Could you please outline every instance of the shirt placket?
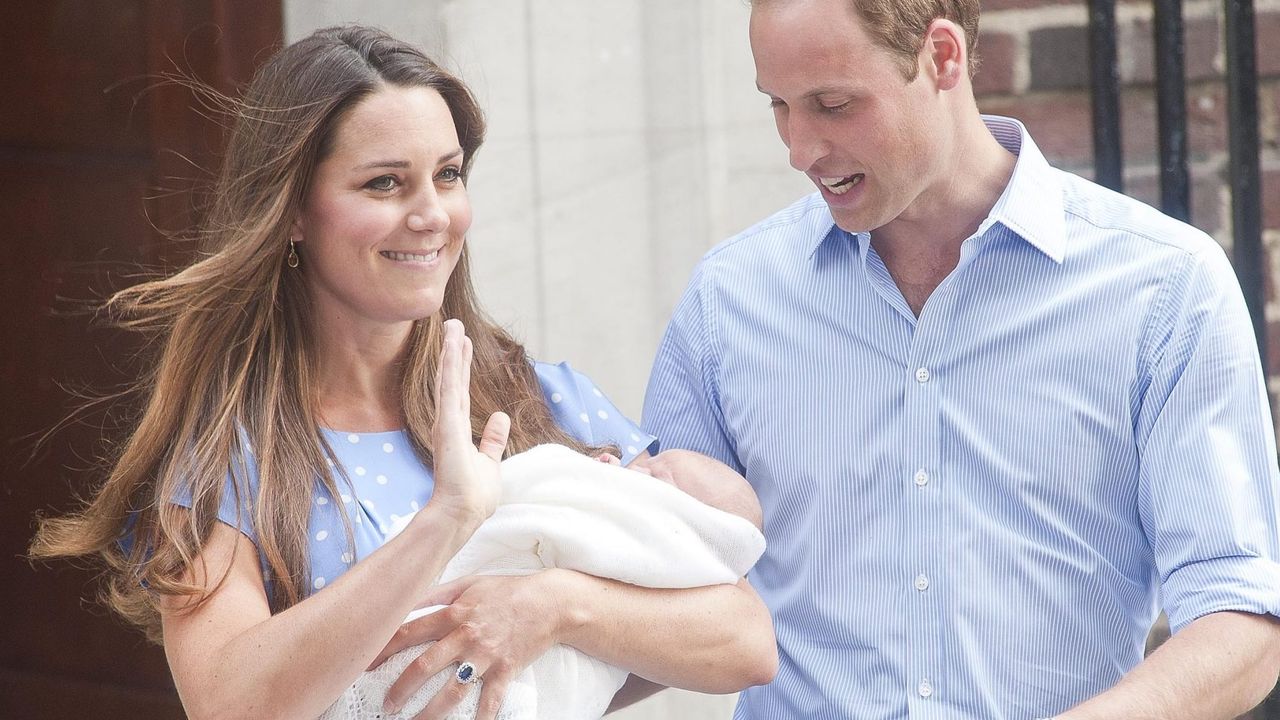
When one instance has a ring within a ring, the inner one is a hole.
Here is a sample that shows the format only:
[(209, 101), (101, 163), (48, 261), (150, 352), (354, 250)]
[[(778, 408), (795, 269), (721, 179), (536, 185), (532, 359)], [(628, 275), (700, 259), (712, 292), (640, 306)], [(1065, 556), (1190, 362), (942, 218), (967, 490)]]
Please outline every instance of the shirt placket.
[(910, 718), (939, 718), (939, 695), (945, 692), (940, 639), (942, 611), (939, 593), (944, 591), (947, 580), (942, 565), (944, 554), (940, 544), (940, 507), (946, 487), (939, 465), (940, 398), (947, 380), (940, 367), (928, 324), (917, 323), (905, 366), (902, 458), (898, 480), (906, 491), (909, 529), (899, 581), (905, 584), (908, 601), (905, 615), (908, 637), (904, 683)]

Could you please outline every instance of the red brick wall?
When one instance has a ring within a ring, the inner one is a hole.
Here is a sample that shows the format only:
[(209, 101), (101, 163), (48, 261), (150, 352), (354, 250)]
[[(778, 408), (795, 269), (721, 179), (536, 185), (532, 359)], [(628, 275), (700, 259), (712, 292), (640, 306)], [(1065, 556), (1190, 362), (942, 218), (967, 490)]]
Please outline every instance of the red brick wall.
[[(982, 111), (1013, 116), (1023, 120), (1052, 163), (1088, 177), (1093, 177), (1086, 3), (1081, 0), (984, 0), (978, 49), (982, 64), (974, 80)], [(1225, 180), (1228, 166), (1224, 44), (1221, 0), (1191, 0), (1183, 2), (1191, 180), (1191, 222), (1231, 248), (1230, 190)], [(1127, 0), (1117, 3), (1119, 75), (1122, 82), (1121, 120), (1126, 193), (1158, 206), (1159, 192), (1151, 1)], [(1280, 288), (1280, 53), (1275, 44), (1280, 36), (1280, 0), (1255, 0), (1263, 183), (1264, 241), (1269, 251), (1273, 291), (1268, 301), (1270, 385), (1274, 408), (1280, 409), (1280, 306), (1274, 288)]]

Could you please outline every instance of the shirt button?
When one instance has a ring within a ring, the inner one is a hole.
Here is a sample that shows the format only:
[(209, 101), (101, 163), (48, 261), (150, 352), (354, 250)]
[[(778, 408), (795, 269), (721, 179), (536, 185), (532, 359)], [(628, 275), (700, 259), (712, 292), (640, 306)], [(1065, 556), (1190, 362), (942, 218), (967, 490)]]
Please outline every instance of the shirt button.
[(914, 581), (914, 586), (918, 591), (923, 592), (927, 590), (929, 586), (929, 580), (925, 574), (919, 574)]
[(923, 698), (929, 698), (933, 693), (933, 687), (928, 679), (924, 679), (919, 684), (917, 690), (918, 694)]
[(931, 376), (927, 367), (920, 367), (915, 372), (915, 377), (918, 382), (923, 384), (929, 381)]
[(914, 483), (918, 486), (923, 487), (928, 483), (929, 477), (927, 473), (924, 469), (919, 469), (914, 476)]

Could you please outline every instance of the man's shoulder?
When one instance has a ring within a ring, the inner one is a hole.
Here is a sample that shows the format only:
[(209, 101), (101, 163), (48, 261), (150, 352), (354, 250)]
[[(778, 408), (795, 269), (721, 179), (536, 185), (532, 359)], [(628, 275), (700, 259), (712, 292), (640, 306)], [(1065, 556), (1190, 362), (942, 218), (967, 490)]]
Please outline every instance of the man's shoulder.
[(834, 222), (825, 201), (815, 192), (804, 197), (712, 247), (702, 258), (702, 264), (734, 264), (746, 261), (758, 262), (762, 253), (806, 253), (833, 228)]
[(1112, 244), (1118, 237), (1146, 245), (1148, 250), (1170, 252), (1177, 254), (1200, 255), (1207, 251), (1220, 249), (1219, 244), (1205, 232), (1187, 223), (1169, 216), (1146, 203), (1064, 170), (1058, 170), (1061, 180), (1064, 210), (1070, 235), (1091, 235)]

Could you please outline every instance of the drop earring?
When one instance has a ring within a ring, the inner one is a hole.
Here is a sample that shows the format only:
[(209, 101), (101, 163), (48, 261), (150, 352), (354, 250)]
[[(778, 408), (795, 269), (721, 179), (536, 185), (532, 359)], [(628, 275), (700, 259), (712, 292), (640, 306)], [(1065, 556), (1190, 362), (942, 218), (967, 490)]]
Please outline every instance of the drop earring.
[(300, 263), (298, 254), (296, 252), (295, 241), (292, 236), (289, 240), (289, 248), (286, 260), (287, 264), (290, 268), (298, 268)]

